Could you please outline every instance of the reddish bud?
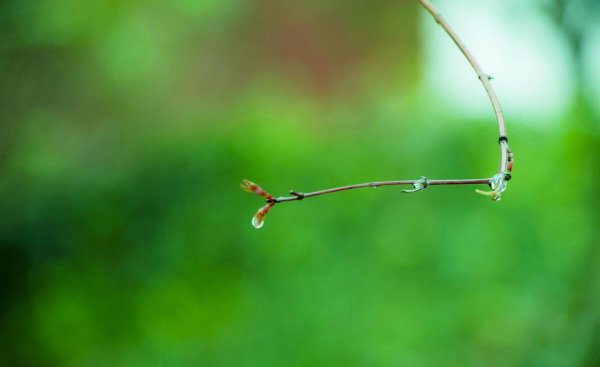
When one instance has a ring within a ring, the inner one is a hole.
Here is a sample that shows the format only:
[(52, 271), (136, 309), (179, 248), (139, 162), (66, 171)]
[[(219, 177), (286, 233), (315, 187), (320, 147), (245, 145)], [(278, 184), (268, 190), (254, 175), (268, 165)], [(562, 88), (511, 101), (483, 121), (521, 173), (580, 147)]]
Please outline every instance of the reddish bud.
[(268, 200), (272, 200), (273, 198), (269, 193), (264, 190), (258, 185), (248, 180), (244, 179), (240, 185), (241, 188), (245, 191), (253, 193), (263, 197), (267, 199)]
[(269, 213), (270, 209), (276, 204), (273, 202), (271, 202), (259, 209), (252, 219), (252, 224), (255, 228), (259, 229), (260, 228), (264, 225), (264, 220), (266, 216)]

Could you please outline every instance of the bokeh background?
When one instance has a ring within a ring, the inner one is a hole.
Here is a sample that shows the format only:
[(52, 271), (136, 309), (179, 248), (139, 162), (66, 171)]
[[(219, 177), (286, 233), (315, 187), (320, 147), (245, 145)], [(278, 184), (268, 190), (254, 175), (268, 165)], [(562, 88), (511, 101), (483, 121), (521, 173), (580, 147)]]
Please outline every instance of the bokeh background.
[(498, 162), (497, 129), (490, 105), (474, 73), (447, 36), (414, 1), (132, 0), (3, 0), (0, 11), (0, 366), (600, 366), (600, 87), (600, 4), (595, 0), (482, 1), (440, 0), (436, 3), (495, 80), (516, 159), (513, 179), (499, 204), (473, 193), (473, 187), (436, 187), (408, 196), (395, 187), (359, 190), (274, 207), (261, 231), (251, 227), (250, 220), (263, 201), (238, 189), (241, 179), (248, 178), (275, 194), (384, 179), (485, 177), (496, 173)]

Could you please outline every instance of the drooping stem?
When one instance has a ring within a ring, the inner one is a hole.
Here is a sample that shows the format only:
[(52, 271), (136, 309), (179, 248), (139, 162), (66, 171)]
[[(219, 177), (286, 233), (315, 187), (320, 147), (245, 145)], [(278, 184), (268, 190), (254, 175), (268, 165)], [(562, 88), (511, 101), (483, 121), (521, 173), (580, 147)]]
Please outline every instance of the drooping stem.
[(499, 135), (499, 141), (501, 153), (499, 172), (500, 174), (509, 173), (512, 169), (512, 165), (509, 166), (513, 159), (508, 143), (505, 121), (499, 101), (494, 89), (490, 82), (492, 78), (489, 74), (485, 73), (472, 54), (454, 30), (444, 18), (436, 7), (429, 0), (418, 0), (423, 7), (429, 12), (437, 23), (443, 28), (460, 50), (476, 72), (478, 77), (486, 91), (492, 105), (498, 125)]
[[(490, 75), (485, 73), (473, 55), (463, 42), (458, 35), (433, 4), (427, 0), (418, 0), (421, 5), (429, 12), (437, 23), (443, 28), (460, 50), (473, 68), (487, 93), (493, 108), (498, 126), (500, 150), (500, 160), (499, 173), (504, 181), (508, 181), (511, 177), (510, 174), (512, 167), (513, 156), (509, 147), (505, 121), (499, 101), (494, 89), (490, 81), (492, 79)], [(419, 180), (400, 180), (398, 181), (391, 181), (375, 182), (351, 185), (301, 194), (296, 192), (290, 192), (295, 196), (273, 198), (273, 202), (283, 202), (301, 200), (305, 198), (360, 188), (402, 185), (415, 185)], [(490, 184), (494, 178), (487, 178), (485, 179), (441, 180), (427, 180), (428, 185), (457, 185)], [(502, 186), (501, 181), (498, 186)]]
[(499, 173), (490, 178), (468, 179), (429, 180), (423, 176), (417, 180), (379, 181), (351, 185), (327, 189), (306, 193), (301, 193), (294, 191), (290, 191), (290, 196), (274, 197), (252, 182), (245, 180), (241, 186), (245, 190), (265, 197), (268, 204), (259, 210), (252, 221), (256, 228), (261, 228), (265, 216), (273, 205), (279, 203), (297, 201), (307, 198), (339, 192), (363, 188), (386, 186), (412, 185), (414, 189), (402, 190), (404, 192), (414, 192), (422, 190), (429, 186), (442, 185), (474, 185), (485, 184), (491, 187), (493, 191), (486, 191), (476, 190), (476, 192), (489, 196), (496, 201), (500, 200), (502, 191), (506, 188), (506, 183), (510, 180), (513, 163), (513, 155), (509, 147), (505, 121), (497, 96), (490, 82), (491, 76), (484, 72), (482, 68), (457, 34), (433, 4), (427, 0), (418, 0), (421, 5), (429, 12), (437, 23), (444, 29), (466, 58), (473, 68), (487, 93), (494, 111), (499, 131), (500, 158)]

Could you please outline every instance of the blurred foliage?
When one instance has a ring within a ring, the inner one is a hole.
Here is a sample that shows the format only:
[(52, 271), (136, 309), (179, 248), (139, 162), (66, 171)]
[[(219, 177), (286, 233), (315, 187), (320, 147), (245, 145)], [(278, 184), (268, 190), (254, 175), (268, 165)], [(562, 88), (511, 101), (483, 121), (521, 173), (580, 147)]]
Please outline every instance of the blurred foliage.
[(434, 120), (435, 101), (420, 101), (416, 91), (420, 73), (419, 60), (418, 7), (414, 1), (309, 1), (305, 2), (184, 0), (148, 1), (11, 0), (0, 3), (0, 262), (0, 366), (443, 366), (598, 366), (600, 359), (600, 224), (599, 197), (600, 125), (587, 104), (575, 103), (559, 124), (547, 127), (508, 120), (512, 146), (516, 154), (515, 176), (499, 205), (474, 194), (470, 187), (443, 187), (408, 196), (393, 188), (358, 191), (274, 207), (262, 231), (251, 228), (250, 219), (262, 201), (238, 189), (242, 178), (252, 179), (274, 194), (382, 179), (489, 176), (497, 166), (496, 128), (492, 116), (481, 121), (452, 116)]

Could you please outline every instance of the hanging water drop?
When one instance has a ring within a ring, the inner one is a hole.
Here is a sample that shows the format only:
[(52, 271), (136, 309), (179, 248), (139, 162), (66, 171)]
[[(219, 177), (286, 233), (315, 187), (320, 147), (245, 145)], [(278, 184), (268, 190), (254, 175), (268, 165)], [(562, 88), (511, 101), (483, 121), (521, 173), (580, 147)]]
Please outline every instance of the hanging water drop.
[(255, 215), (252, 219), (251, 223), (254, 228), (258, 229), (262, 228), (264, 224), (264, 220), (260, 219), (256, 216)]
[(415, 181), (413, 184), (413, 189), (403, 189), (402, 192), (405, 193), (412, 193), (417, 192), (424, 189), (428, 187), (429, 183), (428, 179), (426, 177), (422, 176), (421, 176), (419, 180)]
[(258, 229), (262, 227), (264, 224), (264, 220), (266, 216), (269, 212), (271, 208), (275, 205), (275, 202), (269, 202), (268, 204), (259, 209), (255, 215), (253, 217), (251, 222), (253, 226), (254, 227)]
[(506, 181), (505, 175), (500, 173), (501, 174), (497, 174), (492, 178), (491, 183), (491, 189), (500, 193), (505, 191), (507, 184), (507, 179)]

